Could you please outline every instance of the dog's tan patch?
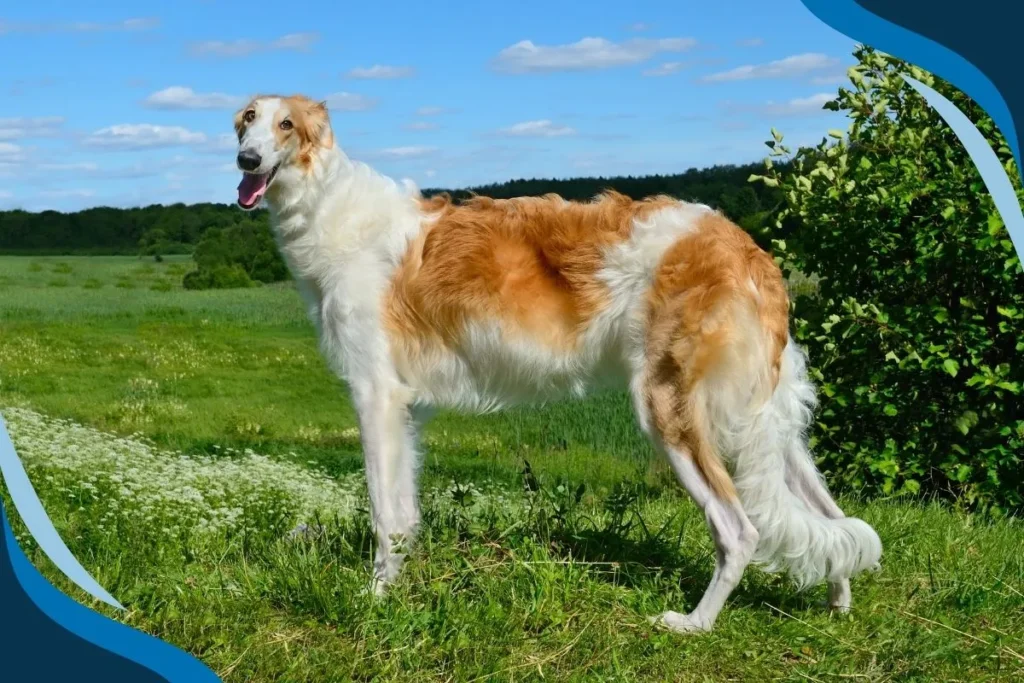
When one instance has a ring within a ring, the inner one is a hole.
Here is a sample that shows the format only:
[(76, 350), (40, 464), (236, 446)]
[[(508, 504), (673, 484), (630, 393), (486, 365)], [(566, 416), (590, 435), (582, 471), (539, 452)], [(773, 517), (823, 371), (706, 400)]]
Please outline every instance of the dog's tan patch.
[(412, 245), (397, 273), (385, 305), (385, 319), (393, 337), (409, 354), (430, 343), (458, 349), (470, 321), (498, 322), (510, 337), (528, 338), (560, 352), (576, 349), (581, 332), (607, 302), (607, 288), (598, 278), (605, 248), (630, 237), (634, 218), (646, 216), (652, 210), (677, 201), (662, 196), (639, 202), (614, 192), (606, 192), (589, 203), (569, 202), (556, 195), (499, 200), (476, 196), (456, 206), (444, 195), (421, 201), (422, 210), (429, 215), (422, 238)]
[(719, 214), (710, 214), (699, 222), (696, 230), (673, 245), (664, 255), (649, 295), (649, 324), (646, 355), (649, 372), (647, 391), (648, 408), (656, 428), (667, 444), (689, 453), (714, 492), (727, 500), (736, 498), (735, 488), (713, 443), (702, 398), (695, 396), (699, 384), (731, 357), (726, 353), (730, 346), (750, 343), (740, 336), (750, 332), (741, 324), (749, 311), (764, 334), (762, 343), (770, 345), (769, 389), (777, 385), (782, 353), (788, 338), (788, 299), (780, 270), (770, 256), (756, 245), (749, 235)]

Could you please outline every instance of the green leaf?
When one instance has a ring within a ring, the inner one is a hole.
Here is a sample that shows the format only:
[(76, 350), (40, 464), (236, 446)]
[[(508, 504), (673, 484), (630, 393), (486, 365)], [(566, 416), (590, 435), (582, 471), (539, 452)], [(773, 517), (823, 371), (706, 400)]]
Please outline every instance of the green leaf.
[(888, 416), (896, 416), (899, 412), (895, 405), (890, 403), (885, 405), (883, 409), (883, 413)]
[(997, 211), (989, 214), (987, 221), (988, 233), (992, 236), (999, 234), (1004, 229), (1004, 223)]
[(967, 435), (971, 428), (972, 428), (978, 424), (979, 418), (977, 413), (973, 411), (967, 411), (958, 417), (954, 424), (959, 431), (964, 435)]
[(957, 361), (949, 358), (944, 360), (942, 366), (952, 377), (956, 377), (960, 367)]
[(783, 135), (777, 131), (773, 126), (770, 132), (775, 142), (780, 143), (783, 139)]

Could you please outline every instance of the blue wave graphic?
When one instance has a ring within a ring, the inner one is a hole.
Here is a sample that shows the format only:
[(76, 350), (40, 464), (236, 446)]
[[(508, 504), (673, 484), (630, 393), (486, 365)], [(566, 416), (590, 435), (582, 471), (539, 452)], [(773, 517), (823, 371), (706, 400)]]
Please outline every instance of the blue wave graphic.
[(1024, 217), (1015, 191), (1003, 166), (985, 138), (967, 116), (945, 97), (930, 87), (904, 74), (903, 79), (918, 91), (946, 122), (960, 141), (978, 169), (1007, 229), (1020, 261), (1024, 266)]
[(29, 532), (49, 559), (75, 584), (93, 597), (119, 609), (125, 608), (103, 588), (76, 559), (58, 534), (41, 503), (14, 448), (2, 416), (0, 416), (0, 469), (14, 505)]
[[(76, 602), (52, 586), (27, 559), (13, 535), (1, 502), (0, 505), (5, 537), (15, 578), (31, 601), (52, 621), (89, 643), (150, 669), (169, 680), (202, 683), (219, 680), (212, 670), (187, 653), (161, 640), (113, 620)], [(0, 466), (14, 505), (29, 531), (47, 555), (67, 577), (92, 596), (118, 608), (124, 608), (102, 588), (75, 558), (59, 536), (34, 490), (11, 441), (4, 422), (0, 416)]]
[(171, 682), (212, 683), (220, 680), (212, 671), (198, 660), (176, 647), (138, 630), (110, 619), (78, 603), (52, 586), (28, 560), (15, 539), (5, 513), (0, 505), (6, 543), (15, 577), (33, 603), (55, 623), (93, 645), (117, 654), (150, 670)]
[[(1024, 169), (1021, 165), (1020, 145), (1014, 121), (1005, 99), (988, 77), (967, 59), (941, 44), (889, 22), (863, 8), (853, 0), (800, 0), (812, 13), (826, 24), (855, 40), (898, 57), (936, 74), (955, 85), (972, 98), (991, 115), (1005, 137), (1016, 159), (1019, 173), (1024, 181)], [(955, 14), (949, 14), (949, 21), (955, 22)], [(1022, 248), (1015, 241), (1018, 251)]]

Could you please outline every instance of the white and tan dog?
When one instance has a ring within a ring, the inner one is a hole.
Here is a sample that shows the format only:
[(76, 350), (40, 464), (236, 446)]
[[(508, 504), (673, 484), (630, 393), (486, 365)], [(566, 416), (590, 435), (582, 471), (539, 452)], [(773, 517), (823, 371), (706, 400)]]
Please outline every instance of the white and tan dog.
[(412, 184), (403, 186), (348, 158), (336, 144), (325, 105), (301, 96), (260, 96), (237, 112), (239, 205), (250, 210), (265, 198), (278, 244), (307, 304), (326, 360), (347, 385), (358, 414), (375, 535), (374, 587), (380, 590), (398, 575), (404, 556), (396, 544), (411, 542), (419, 522), (417, 433), (433, 407), (483, 412), (518, 403), (584, 395), (602, 387), (629, 390), (640, 427), (670, 462), (682, 485), (704, 512), (717, 550), (714, 575), (697, 607), (688, 614), (665, 612), (656, 621), (679, 631), (709, 630), (751, 560), (787, 571), (801, 586), (829, 581), (830, 605), (841, 610), (850, 606), (849, 577), (877, 564), (882, 544), (871, 526), (845, 515), (834, 502), (806, 447), (805, 434), (816, 399), (801, 352), (788, 335), (789, 302), (779, 268), (742, 230), (708, 207), (659, 196), (638, 202), (610, 191), (587, 203), (568, 202), (556, 196), (495, 200), (479, 197), (456, 206), (444, 197), (426, 201)]

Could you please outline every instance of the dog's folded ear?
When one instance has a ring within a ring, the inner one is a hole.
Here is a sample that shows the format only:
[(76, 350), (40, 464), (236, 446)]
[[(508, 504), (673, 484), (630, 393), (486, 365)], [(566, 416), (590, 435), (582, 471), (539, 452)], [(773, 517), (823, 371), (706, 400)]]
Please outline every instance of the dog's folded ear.
[(301, 134), (306, 143), (315, 146), (330, 147), (333, 143), (333, 136), (331, 132), (328, 109), (326, 100), (320, 101), (304, 98), (304, 114), (301, 118)]

